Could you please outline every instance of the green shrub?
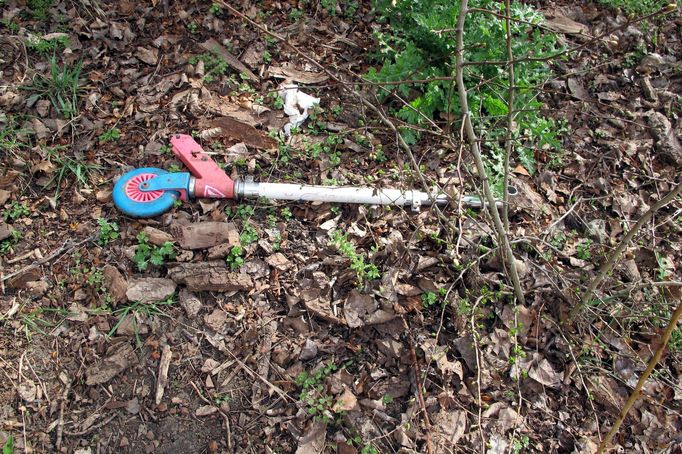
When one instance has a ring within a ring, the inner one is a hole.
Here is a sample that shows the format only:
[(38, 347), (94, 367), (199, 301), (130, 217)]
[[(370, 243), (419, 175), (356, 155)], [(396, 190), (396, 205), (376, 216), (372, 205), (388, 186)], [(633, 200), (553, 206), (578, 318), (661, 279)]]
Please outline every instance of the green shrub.
[[(426, 126), (428, 120), (437, 120), (442, 113), (461, 117), (458, 94), (453, 80), (432, 80), (436, 78), (452, 78), (455, 73), (456, 44), (455, 33), (460, 3), (446, 0), (378, 0), (375, 5), (380, 17), (390, 25), (389, 32), (377, 34), (380, 69), (371, 68), (365, 77), (376, 83), (431, 79), (426, 83), (405, 83), (389, 87), (409, 102), (409, 106), (402, 106), (395, 114), (411, 125)], [(508, 77), (504, 65), (486, 64), (475, 64), (464, 67), (465, 84), (469, 90), (469, 107), (493, 156), (488, 165), (494, 174), (499, 172), (503, 154), (502, 149), (508, 111)], [(519, 160), (531, 173), (534, 169), (534, 148), (559, 146), (553, 120), (543, 117), (538, 110), (542, 105), (537, 99), (538, 87), (552, 74), (546, 61), (522, 61), (515, 64), (515, 109), (518, 135), (525, 138), (518, 143)], [(464, 33), (464, 61), (474, 63), (507, 61), (505, 22), (491, 14), (473, 11), (467, 14)], [(512, 22), (512, 49), (516, 61), (525, 57), (545, 58), (558, 52), (556, 37), (535, 26), (544, 19), (535, 7), (517, 2), (511, 2), (511, 16), (519, 21)], [(484, 8), (504, 15), (504, 3), (491, 0), (472, 0), (469, 8)], [(413, 144), (419, 137), (413, 130), (403, 128), (403, 137)], [(381, 89), (379, 93), (386, 96), (387, 91)]]

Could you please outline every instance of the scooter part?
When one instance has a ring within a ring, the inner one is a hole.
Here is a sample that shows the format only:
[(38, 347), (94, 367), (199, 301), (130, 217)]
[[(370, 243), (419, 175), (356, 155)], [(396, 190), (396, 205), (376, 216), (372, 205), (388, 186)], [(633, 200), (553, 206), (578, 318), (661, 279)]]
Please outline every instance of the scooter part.
[(114, 187), (112, 195), (114, 203), (122, 212), (131, 217), (144, 218), (157, 216), (169, 210), (173, 205), (176, 200), (180, 198), (180, 192), (171, 190), (145, 190), (151, 180), (160, 176), (167, 175), (173, 175), (164, 170), (156, 168), (139, 168), (126, 173), (120, 178)]
[[(450, 198), (445, 194), (434, 191), (430, 193), (416, 190), (411, 190), (305, 185), (286, 183), (259, 183), (248, 180), (233, 181), (211, 158), (191, 136), (176, 134), (171, 139), (173, 152), (191, 172), (168, 173), (159, 169), (140, 169), (125, 174), (114, 189), (114, 202), (125, 213), (135, 217), (151, 217), (163, 213), (173, 205), (173, 201), (179, 198), (184, 201), (193, 198), (255, 199), (262, 197), (267, 199), (301, 201), (315, 201), (333, 203), (353, 203), (360, 204), (410, 206), (413, 211), (418, 211), (422, 205), (444, 205), (450, 202)], [(480, 207), (484, 205), (478, 196), (462, 196), (462, 206), (473, 207)], [(516, 190), (510, 186), (510, 195), (515, 194)], [(502, 202), (497, 201), (497, 205), (501, 206)]]

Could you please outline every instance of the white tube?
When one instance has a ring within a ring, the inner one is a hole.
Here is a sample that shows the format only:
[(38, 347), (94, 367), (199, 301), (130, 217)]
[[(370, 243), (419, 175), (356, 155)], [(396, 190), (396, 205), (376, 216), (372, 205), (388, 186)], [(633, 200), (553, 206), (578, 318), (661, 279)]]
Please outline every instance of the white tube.
[(307, 185), (280, 183), (269, 183), (237, 182), (238, 197), (263, 197), (269, 199), (304, 201), (315, 201), (333, 203), (351, 203), (373, 205), (410, 205), (414, 206), (429, 205), (433, 203), (444, 204), (448, 199), (446, 195), (434, 193), (430, 195), (425, 192), (414, 190), (382, 189)]

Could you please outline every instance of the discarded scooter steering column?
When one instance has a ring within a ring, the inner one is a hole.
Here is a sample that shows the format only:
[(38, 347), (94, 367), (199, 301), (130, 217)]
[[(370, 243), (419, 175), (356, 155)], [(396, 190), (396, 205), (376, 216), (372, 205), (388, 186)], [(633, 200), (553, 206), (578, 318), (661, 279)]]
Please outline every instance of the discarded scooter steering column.
[[(159, 168), (141, 168), (125, 173), (116, 184), (113, 191), (113, 200), (118, 209), (132, 217), (144, 218), (157, 216), (169, 210), (177, 199), (185, 201), (195, 198), (253, 199), (263, 198), (277, 200), (310, 201), (375, 205), (386, 205), (409, 206), (416, 212), (423, 205), (445, 205), (451, 200), (447, 195), (436, 191), (429, 193), (416, 190), (385, 189), (371, 188), (307, 185), (287, 183), (260, 183), (247, 180), (232, 180), (211, 158), (190, 135), (176, 134), (171, 139), (172, 151), (190, 171), (170, 173)], [(482, 207), (482, 202), (478, 196), (462, 196), (462, 205), (469, 207)]]

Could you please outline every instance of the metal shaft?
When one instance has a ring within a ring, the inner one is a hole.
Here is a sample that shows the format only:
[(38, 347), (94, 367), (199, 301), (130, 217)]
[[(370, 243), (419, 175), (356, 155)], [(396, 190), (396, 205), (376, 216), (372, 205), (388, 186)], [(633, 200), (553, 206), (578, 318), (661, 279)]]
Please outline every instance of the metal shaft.
[[(417, 210), (421, 205), (444, 205), (449, 202), (449, 198), (446, 194), (434, 192), (430, 194), (422, 191), (412, 190), (326, 186), (294, 184), (288, 183), (260, 183), (237, 180), (235, 186), (235, 191), (237, 198), (263, 198), (279, 200), (308, 201), (315, 201), (333, 203), (349, 203), (373, 205), (387, 205), (410, 206)], [(467, 206), (480, 207), (481, 203), (480, 198), (473, 196), (463, 196), (463, 204)]]

